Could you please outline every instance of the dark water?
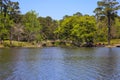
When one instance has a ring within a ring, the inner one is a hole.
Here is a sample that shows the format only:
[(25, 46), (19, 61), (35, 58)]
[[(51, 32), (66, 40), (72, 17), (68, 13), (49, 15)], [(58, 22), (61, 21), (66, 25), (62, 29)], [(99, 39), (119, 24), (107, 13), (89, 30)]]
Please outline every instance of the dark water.
[(48, 47), (50, 48), (46, 48), (38, 49), (40, 48), (34, 49), (27, 49), (23, 48), (19, 49), (0, 49), (0, 80), (120, 80), (120, 48), (68, 48), (52, 47)]

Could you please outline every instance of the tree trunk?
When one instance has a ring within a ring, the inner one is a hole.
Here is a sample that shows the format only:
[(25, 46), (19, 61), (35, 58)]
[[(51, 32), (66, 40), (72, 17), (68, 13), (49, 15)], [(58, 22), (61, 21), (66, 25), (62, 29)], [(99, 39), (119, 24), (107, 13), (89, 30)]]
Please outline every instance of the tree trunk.
[(21, 40), (20, 39), (19, 34), (17, 37), (17, 41)]
[(112, 44), (110, 43), (111, 39), (111, 25), (110, 20), (110, 16), (109, 13), (107, 17), (108, 19), (108, 45)]
[(28, 34), (27, 41), (28, 42), (30, 42), (30, 34)]
[(12, 47), (12, 29), (10, 27), (10, 47)]

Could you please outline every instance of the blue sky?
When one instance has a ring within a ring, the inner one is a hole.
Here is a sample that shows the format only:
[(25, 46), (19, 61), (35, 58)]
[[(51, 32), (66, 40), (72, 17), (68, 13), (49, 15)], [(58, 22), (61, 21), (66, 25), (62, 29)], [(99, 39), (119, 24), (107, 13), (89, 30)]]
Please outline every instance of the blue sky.
[[(77, 12), (82, 12), (80, 13), (85, 14), (94, 15), (93, 11), (97, 6), (97, 1), (99, 0), (11, 0), (14, 1), (18, 1), (20, 4), (20, 9), (22, 14), (24, 14), (29, 11), (34, 10), (39, 14), (39, 16), (45, 17), (48, 16), (52, 17), (54, 19), (58, 19), (58, 20), (63, 18), (64, 15), (72, 15)], [(120, 1), (118, 0), (116, 1), (119, 1), (120, 4)]]

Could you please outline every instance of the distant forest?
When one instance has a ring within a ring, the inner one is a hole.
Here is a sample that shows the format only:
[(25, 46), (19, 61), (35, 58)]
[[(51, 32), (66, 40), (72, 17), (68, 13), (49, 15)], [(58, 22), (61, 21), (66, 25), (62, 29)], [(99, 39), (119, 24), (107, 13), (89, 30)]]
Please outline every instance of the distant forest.
[(117, 12), (120, 8), (120, 7), (119, 3), (115, 0), (102, 0), (97, 2), (98, 8), (97, 6), (93, 12), (96, 14), (92, 16), (88, 14), (83, 15), (81, 12), (76, 12), (71, 16), (67, 15), (63, 16), (63, 19), (59, 20), (55, 20), (50, 17), (51, 16), (43, 17), (38, 16), (37, 12), (33, 10), (28, 12), (25, 14), (21, 14), (20, 8), (19, 6), (19, 2), (15, 2), (8, 0), (0, 0), (0, 42), (7, 40), (12, 41), (16, 41), (31, 42), (35, 41), (36, 43), (47, 40), (60, 40), (71, 41), (79, 44), (84, 43), (92, 43), (97, 42), (108, 41), (108, 44), (110, 44), (110, 40), (113, 39), (120, 39), (120, 16), (116, 14), (118, 13)]

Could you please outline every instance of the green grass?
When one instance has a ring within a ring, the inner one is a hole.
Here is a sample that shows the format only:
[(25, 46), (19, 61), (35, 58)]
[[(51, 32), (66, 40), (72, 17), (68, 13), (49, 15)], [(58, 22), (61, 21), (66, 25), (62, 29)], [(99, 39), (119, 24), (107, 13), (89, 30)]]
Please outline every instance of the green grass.
[[(111, 41), (111, 45), (120, 44), (120, 39), (112, 39)], [(104, 42), (98, 42), (94, 44), (103, 43), (107, 45), (109, 43), (106, 41)]]
[[(12, 41), (12, 45), (10, 45), (10, 41), (8, 40), (5, 41), (4, 40), (2, 44), (0, 44), (0, 48), (5, 47), (38, 47), (38, 45), (37, 44), (32, 42), (33, 43), (24, 42), (16, 41)], [(120, 39), (112, 39), (111, 41), (111, 45), (113, 45), (113, 46), (117, 44), (120, 44)], [(63, 44), (59, 42), (55, 42), (54, 45), (55, 46), (59, 46), (63, 45)], [(107, 42), (96, 42), (98, 43), (94, 43), (96, 44), (100, 43), (103, 44), (104, 43), (106, 45), (109, 43)], [(70, 44), (66, 44), (66, 46), (73, 46)], [(48, 45), (48, 42), (46, 46), (50, 46), (50, 42)]]
[(111, 39), (111, 44), (120, 44), (120, 39), (113, 39), (112, 41)]
[(12, 45), (10, 45), (10, 41), (7, 40), (2, 43), (4, 44), (1, 44), (1, 46), (6, 47), (35, 47), (32, 43), (24, 42), (16, 41), (12, 41)]

